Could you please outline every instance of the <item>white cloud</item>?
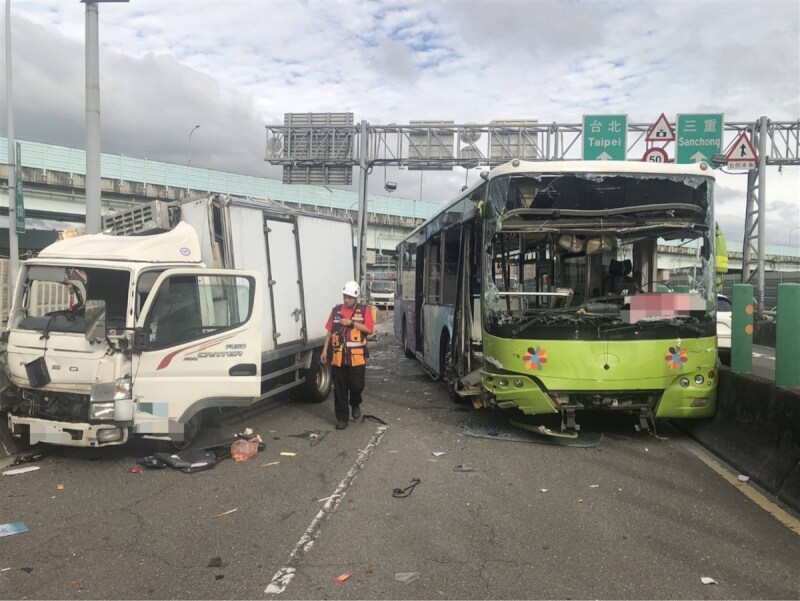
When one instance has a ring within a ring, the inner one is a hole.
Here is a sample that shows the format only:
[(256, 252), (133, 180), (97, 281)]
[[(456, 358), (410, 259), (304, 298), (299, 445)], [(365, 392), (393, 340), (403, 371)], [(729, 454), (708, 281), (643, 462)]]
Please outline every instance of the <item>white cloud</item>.
[[(485, 123), (493, 119), (538, 119), (544, 122), (579, 123), (584, 113), (626, 113), (633, 122), (652, 122), (663, 111), (672, 119), (681, 112), (724, 112), (727, 121), (752, 121), (763, 115), (786, 122), (800, 118), (800, 4), (793, 0), (719, 0), (689, 1), (478, 0), (238, 0), (234, 3), (205, 0), (133, 0), (129, 3), (100, 4), (102, 122), (104, 151), (185, 163), (188, 133), (195, 124), (202, 124), (192, 141), (192, 161), (195, 165), (260, 175), (280, 173), (263, 162), (264, 124), (282, 122), (284, 112), (350, 112), (373, 123), (403, 123), (413, 118)], [(84, 146), (83, 73), (84, 4), (59, 0), (28, 0), (12, 3), (17, 137), (80, 147)], [(798, 168), (770, 168), (767, 179), (768, 221), (771, 239), (788, 241), (791, 228), (800, 225)], [(719, 212), (729, 239), (741, 239), (745, 207), (744, 177), (720, 174)], [(423, 199), (444, 201), (464, 184), (464, 169), (423, 175)], [(418, 197), (420, 174), (389, 170), (388, 178), (399, 182), (398, 195)], [(373, 175), (373, 189), (382, 189), (382, 178)]]

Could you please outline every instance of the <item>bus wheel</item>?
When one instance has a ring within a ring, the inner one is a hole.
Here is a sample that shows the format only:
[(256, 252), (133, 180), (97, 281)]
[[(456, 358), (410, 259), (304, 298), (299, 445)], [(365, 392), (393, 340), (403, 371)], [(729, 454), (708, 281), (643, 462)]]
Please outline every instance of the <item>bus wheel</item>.
[(330, 365), (322, 363), (320, 359), (321, 355), (321, 350), (315, 350), (313, 353), (309, 370), (306, 373), (306, 380), (303, 386), (302, 391), (303, 398), (315, 403), (325, 401), (329, 395), (332, 385), (332, 375)]
[(406, 320), (404, 316), (402, 324), (402, 338), (405, 357), (410, 358), (415, 358), (415, 354), (407, 347), (407, 329)]

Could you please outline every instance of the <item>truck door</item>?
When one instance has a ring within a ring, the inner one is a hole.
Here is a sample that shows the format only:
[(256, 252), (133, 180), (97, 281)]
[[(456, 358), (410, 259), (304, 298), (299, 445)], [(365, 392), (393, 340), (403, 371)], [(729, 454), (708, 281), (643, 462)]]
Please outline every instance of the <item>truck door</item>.
[[(295, 222), (265, 218), (265, 228), (268, 256), (270, 299), (272, 304), (273, 328), (276, 346), (305, 340), (305, 311), (303, 303), (297, 228)], [(325, 257), (320, 257), (319, 261), (326, 261)]]
[(164, 435), (182, 432), (182, 424), (207, 407), (246, 406), (261, 394), (261, 275), (255, 271), (195, 269), (168, 269), (159, 276), (146, 300), (138, 321), (133, 345), (132, 376), (132, 393), (134, 400), (134, 426), (137, 433)]

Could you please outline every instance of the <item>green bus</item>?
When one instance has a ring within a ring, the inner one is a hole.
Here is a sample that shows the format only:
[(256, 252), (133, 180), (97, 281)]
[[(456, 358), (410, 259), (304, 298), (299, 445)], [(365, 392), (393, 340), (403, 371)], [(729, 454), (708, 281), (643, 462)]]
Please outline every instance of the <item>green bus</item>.
[[(656, 418), (705, 418), (715, 413), (717, 381), (714, 190), (714, 171), (706, 164), (681, 165), (644, 162), (579, 161), (529, 162), (514, 160), (483, 174), (481, 180), (412, 232), (398, 247), (398, 282), (393, 326), (407, 356), (418, 358), (429, 375), (446, 382), (452, 396), (482, 406), (521, 410), (526, 415), (561, 414), (562, 430), (577, 430), (576, 413), (588, 409), (620, 410), (637, 414), (642, 428), (650, 428)], [(657, 261), (668, 246), (682, 246), (687, 285), (667, 287)]]

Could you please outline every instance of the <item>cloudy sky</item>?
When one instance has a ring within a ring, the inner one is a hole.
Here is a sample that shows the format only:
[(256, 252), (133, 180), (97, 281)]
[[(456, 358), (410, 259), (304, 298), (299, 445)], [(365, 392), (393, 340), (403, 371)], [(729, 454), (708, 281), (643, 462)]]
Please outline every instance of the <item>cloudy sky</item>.
[[(723, 112), (727, 121), (752, 121), (764, 114), (776, 122), (800, 119), (800, 2), (796, 0), (481, 0), (134, 0), (100, 5), (102, 151), (184, 164), (188, 161), (188, 133), (199, 123), (191, 144), (192, 165), (253, 175), (279, 177), (280, 171), (264, 162), (265, 125), (282, 123), (285, 112), (351, 112), (373, 124), (402, 123), (415, 119), (486, 123), (494, 119), (537, 119), (542, 122), (579, 123), (583, 114), (626, 113), (630, 122), (653, 122), (663, 111), (672, 121), (677, 113)], [(11, 0), (16, 137), (28, 140), (85, 148), (84, 5), (77, 0)], [(767, 180), (769, 242), (800, 244), (800, 201), (799, 167), (769, 168)], [(390, 171), (388, 179), (399, 181), (397, 195), (431, 201), (445, 200), (478, 175), (457, 168), (452, 172), (421, 175)], [(720, 175), (717, 214), (729, 239), (741, 241), (745, 210), (745, 175)], [(374, 190), (382, 189), (383, 173), (372, 177)]]

